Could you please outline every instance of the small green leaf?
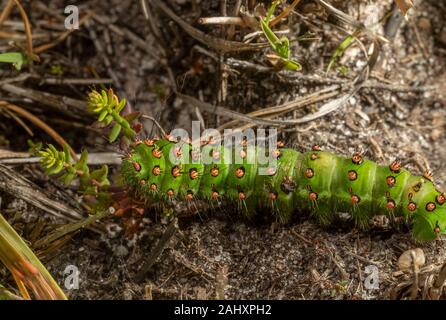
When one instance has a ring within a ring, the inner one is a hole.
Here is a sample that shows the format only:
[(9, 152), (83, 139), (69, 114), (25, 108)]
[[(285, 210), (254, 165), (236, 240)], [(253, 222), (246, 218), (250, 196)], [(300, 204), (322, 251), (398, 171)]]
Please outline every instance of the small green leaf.
[(103, 122), (106, 117), (108, 114), (108, 110), (104, 109), (104, 111), (103, 109), (98, 118), (99, 123), (100, 122)]
[(116, 108), (116, 112), (119, 113), (120, 113), (125, 106), (126, 104), (126, 100), (124, 97), (120, 102), (118, 106)]
[(31, 155), (37, 156), (41, 150), (42, 150), (43, 146), (42, 142), (38, 142), (34, 143), (32, 140), (28, 139), (27, 142), (29, 147), (28, 151), (30, 154)]
[(118, 120), (119, 119), (120, 121), (119, 122), (122, 126), (123, 128), (128, 130), (133, 131), (133, 129), (131, 129), (130, 124), (130, 123), (126, 121), (121, 117), (119, 116)]
[[(66, 163), (64, 162), (68, 162), (66, 158), (66, 155), (64, 151), (59, 151), (58, 154), (58, 158), (61, 162)], [(68, 155), (69, 157), (69, 152)]]
[(58, 150), (53, 146), (55, 145), (49, 144), (48, 146), (50, 150), (52, 155), (56, 158), (57, 158), (58, 152)]
[(87, 163), (88, 159), (88, 151), (85, 149), (83, 149), (81, 153), (81, 157), (80, 158), (74, 166), (75, 169), (88, 173), (88, 167)]
[(70, 150), (67, 144), (64, 144), (63, 147), (63, 151), (65, 159), (64, 161), (68, 163), (71, 163), (72, 159), (71, 155)]
[(278, 5), (280, 4), (280, 0), (274, 0), (271, 5), (269, 9), (268, 10), (267, 15), (265, 19), (266, 24), (269, 25), (269, 21), (270, 22), (275, 10), (277, 6)]
[(105, 105), (107, 105), (109, 100), (108, 97), (108, 95), (106, 91), (104, 90), (103, 89), (101, 93), (102, 97), (102, 103)]
[(94, 186), (89, 185), (91, 186), (84, 185), (83, 192), (82, 192), (84, 196), (86, 195), (90, 195), (94, 196), (98, 193), (97, 188), (98, 187)]
[(297, 62), (289, 59), (291, 55), (290, 48), (290, 43), (289, 39), (285, 36), (283, 36), (279, 39), (277, 35), (273, 32), (269, 26), (269, 23), (277, 6), (281, 1), (274, 1), (268, 11), (265, 19), (260, 19), (260, 27), (271, 46), (276, 52), (280, 58), (281, 63), (279, 66), (288, 70), (295, 71), (301, 70), (301, 65)]
[(56, 76), (62, 76), (64, 74), (64, 70), (62, 66), (60, 64), (56, 63), (56, 64), (51, 65), (50, 69), (50, 73)]
[(359, 35), (359, 30), (358, 30), (353, 33), (354, 34), (349, 35), (342, 40), (331, 57), (328, 65), (326, 71), (327, 74), (331, 69), (334, 64), (338, 59), (338, 58), (342, 56), (346, 50), (354, 41), (357, 35)]
[(47, 171), (48, 176), (49, 175), (53, 175), (58, 173), (61, 172), (64, 167), (64, 162), (60, 161), (56, 161), (54, 166), (50, 167)]
[(290, 55), (289, 46), (289, 42), (288, 38), (284, 37), (282, 37), (278, 44), (276, 46), (277, 50), (276, 50), (277, 52), (281, 57), (285, 59), (289, 59)]
[(64, 184), (65, 186), (69, 186), (76, 176), (76, 173), (71, 173), (67, 172), (61, 176), (60, 179)]
[(116, 106), (118, 100), (112, 89), (110, 87), (107, 92), (108, 105), (110, 109), (113, 109), (114, 106)]
[(90, 178), (93, 179), (97, 180), (101, 185), (102, 186), (109, 186), (110, 184), (109, 180), (108, 179), (108, 166), (104, 165), (99, 169), (97, 169), (92, 172), (91, 173)]
[(291, 71), (299, 71), (303, 68), (302, 67), (300, 63), (296, 61), (288, 59), (288, 60), (285, 61), (285, 65), (284, 68)]
[(343, 76), (347, 76), (349, 72), (349, 70), (348, 66), (344, 65), (341, 65), (338, 69), (339, 73)]
[(120, 132), (121, 132), (122, 126), (120, 124), (116, 123), (113, 127), (111, 131), (109, 136), (109, 140), (110, 142), (114, 142), (118, 137)]
[(260, 25), (262, 30), (270, 44), (275, 51), (277, 51), (277, 49), (276, 44), (280, 42), (280, 40), (269, 27), (265, 21), (261, 19), (260, 21)]
[(103, 121), (105, 125), (109, 125), (113, 120), (113, 116), (109, 115), (103, 120), (105, 121)]
[(7, 63), (11, 63), (18, 70), (20, 70), (23, 64), (26, 63), (26, 56), (19, 52), (11, 52), (7, 53), (4, 53), (0, 54), (0, 62)]

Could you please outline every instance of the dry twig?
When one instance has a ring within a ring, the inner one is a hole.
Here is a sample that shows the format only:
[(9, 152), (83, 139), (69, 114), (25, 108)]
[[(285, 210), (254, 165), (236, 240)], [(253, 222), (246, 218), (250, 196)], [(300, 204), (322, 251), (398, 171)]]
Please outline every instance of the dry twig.
[(35, 184), (6, 166), (0, 164), (0, 190), (9, 194), (17, 198), (19, 198), (44, 211), (56, 217), (71, 221), (76, 221), (83, 218), (82, 213), (76, 209), (58, 201), (54, 200)]
[(155, 263), (156, 261), (161, 255), (164, 251), (169, 241), (174, 235), (178, 228), (177, 223), (177, 219), (172, 220), (162, 236), (159, 241), (157, 245), (149, 255), (145, 264), (141, 268), (136, 275), (135, 278), (136, 281), (142, 281), (147, 273)]
[(173, 12), (166, 4), (159, 0), (150, 0), (149, 2), (160, 9), (168, 16), (177, 23), (192, 37), (217, 51), (223, 52), (246, 51), (258, 50), (269, 46), (269, 44), (265, 43), (252, 44), (226, 40), (218, 38), (208, 35), (201, 31), (191, 26), (180, 17)]
[(33, 123), (44, 131), (49, 135), (62, 147), (67, 144), (71, 154), (76, 161), (77, 155), (73, 149), (63, 137), (58, 134), (55, 130), (50, 127), (44, 122), (37, 117), (20, 107), (12, 104), (10, 104), (4, 101), (0, 101), (0, 109), (5, 108), (12, 111), (20, 116), (25, 118)]

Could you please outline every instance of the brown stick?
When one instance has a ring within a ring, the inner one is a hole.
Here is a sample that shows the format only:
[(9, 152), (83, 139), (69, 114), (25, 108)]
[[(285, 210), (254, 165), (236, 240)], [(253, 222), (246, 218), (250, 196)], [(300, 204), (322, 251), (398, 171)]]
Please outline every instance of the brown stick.
[(86, 115), (86, 105), (85, 101), (75, 99), (64, 96), (57, 95), (46, 92), (28, 88), (18, 86), (8, 83), (0, 84), (0, 89), (15, 95), (28, 98), (36, 102), (49, 106), (58, 111), (79, 119), (85, 119)]
[(5, 101), (0, 101), (0, 108), (6, 108), (27, 119), (43, 130), (49, 135), (62, 147), (66, 144), (68, 147), (73, 158), (73, 159), (77, 160), (77, 156), (75, 152), (65, 139), (58, 134), (58, 133), (37, 117), (20, 107), (12, 104), (10, 104)]
[(163, 1), (157, 0), (150, 0), (149, 2), (153, 5), (157, 7), (178, 24), (192, 37), (217, 51), (223, 52), (246, 51), (250, 51), (257, 50), (270, 46), (266, 43), (260, 43), (254, 44), (235, 41), (231, 41), (211, 36), (195, 28), (190, 25), (184, 20), (173, 12)]
[(18, 0), (14, 0), (18, 8), (23, 20), (25, 31), (27, 38), (27, 50), (30, 57), (34, 56), (33, 55), (32, 33), (31, 30), (30, 23), (26, 13), (23, 7), (19, 1)]
[(443, 289), (444, 283), (446, 280), (446, 264), (443, 264), (432, 286), (429, 290), (429, 293), (430, 299), (434, 300), (438, 300), (441, 296)]
[(272, 27), (278, 23), (282, 19), (288, 15), (299, 3), (302, 0), (294, 0), (294, 2), (283, 10), (278, 16), (271, 21), (269, 25)]
[(13, 7), (14, 1), (15, 0), (9, 0), (9, 2), (8, 2), (3, 10), (0, 15), (0, 28), (4, 22), (8, 18)]
[(32, 205), (56, 217), (71, 221), (77, 221), (84, 218), (81, 212), (74, 208), (58, 201), (52, 199), (38, 186), (6, 166), (0, 164), (0, 190), (18, 198), (22, 199)]

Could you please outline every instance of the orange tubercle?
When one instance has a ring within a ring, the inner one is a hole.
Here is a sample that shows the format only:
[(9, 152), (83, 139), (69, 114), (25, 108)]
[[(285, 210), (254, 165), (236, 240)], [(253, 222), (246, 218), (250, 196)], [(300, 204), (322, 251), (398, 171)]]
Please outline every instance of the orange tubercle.
[(243, 167), (239, 167), (241, 168), (237, 168), (235, 173), (237, 178), (241, 178), (245, 175), (245, 171)]
[(153, 175), (158, 176), (161, 172), (161, 170), (159, 166), (155, 166), (152, 170)]
[(318, 197), (318, 194), (315, 192), (310, 192), (308, 196), (309, 200), (314, 201), (316, 201)]
[(154, 149), (152, 150), (152, 154), (155, 158), (159, 158), (157, 159), (161, 158), (162, 154), (162, 152), (158, 149)]
[(407, 207), (409, 211), (415, 211), (417, 207), (415, 203), (414, 202), (410, 202)]
[(136, 170), (134, 171), (139, 171), (137, 172), (141, 171), (141, 166), (138, 162), (134, 161), (132, 162), (133, 168)]
[(359, 196), (355, 195), (352, 195), (351, 198), (351, 202), (354, 204), (356, 204), (360, 202), (360, 200)]

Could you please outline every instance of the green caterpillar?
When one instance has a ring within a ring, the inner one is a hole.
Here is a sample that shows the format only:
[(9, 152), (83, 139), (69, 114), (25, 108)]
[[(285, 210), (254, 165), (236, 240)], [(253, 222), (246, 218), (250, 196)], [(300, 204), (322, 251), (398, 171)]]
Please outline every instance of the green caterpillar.
[[(255, 160), (256, 152), (250, 154), (245, 146), (240, 149), (241, 163), (227, 164), (223, 160), (224, 154), (233, 151), (225, 147), (205, 145), (200, 148), (201, 153), (214, 158), (214, 163), (207, 164), (186, 162), (184, 155), (194, 156), (193, 149), (190, 143), (177, 142), (169, 135), (165, 139), (137, 141), (123, 162), (121, 170), (125, 183), (135, 189), (147, 199), (166, 201), (174, 199), (189, 201), (196, 199), (205, 199), (211, 201), (219, 201), (223, 199), (237, 205), (245, 215), (250, 216), (261, 208), (270, 209), (280, 222), (287, 222), (295, 211), (308, 211), (322, 223), (327, 224), (334, 220), (336, 212), (348, 212), (360, 228), (367, 228), (373, 215), (385, 215), (392, 219), (399, 219), (411, 224), (414, 238), (420, 241), (434, 240), (446, 230), (446, 216), (445, 195), (435, 189), (430, 173), (417, 177), (401, 167), (401, 161), (395, 161), (389, 166), (381, 166), (356, 154), (351, 158), (347, 158), (323, 151), (317, 145), (305, 154), (285, 147), (280, 142), (271, 155), (277, 160), (275, 167), (268, 168), (268, 164), (260, 164)], [(259, 175), (261, 168), (268, 174)], [(177, 157), (179, 161), (173, 161), (170, 155)]]

